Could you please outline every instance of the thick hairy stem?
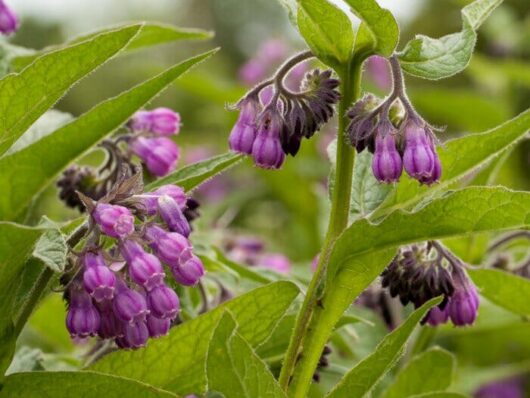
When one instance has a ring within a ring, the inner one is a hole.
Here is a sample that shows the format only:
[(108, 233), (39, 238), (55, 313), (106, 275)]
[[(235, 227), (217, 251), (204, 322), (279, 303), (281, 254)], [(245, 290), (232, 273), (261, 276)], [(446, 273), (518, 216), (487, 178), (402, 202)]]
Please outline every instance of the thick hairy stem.
[(280, 375), (279, 381), (281, 386), (297, 397), (305, 397), (311, 381), (313, 373), (317, 365), (318, 359), (308, 367), (308, 371), (302, 377), (293, 379), (291, 384), (291, 379), (296, 369), (303, 361), (308, 351), (318, 351), (319, 358), (324, 346), (316, 347), (308, 346), (304, 344), (308, 327), (318, 301), (319, 288), (324, 277), (330, 253), (337, 238), (348, 225), (354, 157), (354, 150), (345, 140), (345, 132), (348, 122), (346, 112), (351, 103), (360, 95), (360, 85), (361, 67), (360, 63), (353, 65), (352, 69), (345, 70), (340, 74), (342, 99), (339, 104), (339, 123), (337, 139), (336, 168), (334, 190), (332, 196), (331, 210), (327, 233), (316, 270), (308, 287), (303, 304), (298, 314), (295, 326)]

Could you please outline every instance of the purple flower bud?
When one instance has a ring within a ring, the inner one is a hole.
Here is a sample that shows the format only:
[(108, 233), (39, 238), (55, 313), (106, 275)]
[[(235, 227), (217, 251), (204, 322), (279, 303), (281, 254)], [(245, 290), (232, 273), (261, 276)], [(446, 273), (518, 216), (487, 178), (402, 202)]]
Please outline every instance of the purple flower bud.
[(282, 118), (276, 109), (266, 109), (260, 118), (257, 129), (257, 134), (252, 147), (252, 155), (257, 166), (267, 169), (277, 169), (281, 167), (284, 161), (285, 157), (280, 137), (282, 126)]
[(197, 256), (193, 255), (189, 260), (177, 267), (172, 267), (172, 273), (176, 281), (181, 284), (187, 286), (192, 286), (198, 283), (198, 282), (205, 272), (204, 267), (200, 259)]
[(175, 232), (168, 232), (157, 226), (153, 225), (146, 226), (145, 237), (151, 247), (160, 259), (171, 267), (175, 267), (191, 258), (192, 252), (192, 247), (187, 238)]
[(427, 136), (425, 127), (420, 126), (414, 121), (410, 120), (405, 127), (405, 150), (403, 160), (405, 170), (411, 177), (421, 181), (421, 180), (431, 178), (435, 163), (435, 156), (430, 139), (431, 138)]
[(19, 21), (17, 16), (12, 9), (7, 6), (3, 0), (0, 0), (0, 33), (7, 35), (11, 34), (17, 30), (19, 25)]
[(171, 323), (171, 319), (163, 319), (150, 315), (147, 318), (147, 325), (150, 337), (155, 338), (163, 336), (168, 334)]
[(190, 235), (191, 229), (189, 224), (184, 214), (177, 203), (174, 199), (167, 195), (163, 195), (158, 198), (158, 209), (159, 213), (162, 218), (166, 223), (170, 231), (179, 233), (185, 237), (188, 237)]
[(142, 286), (148, 291), (163, 283), (165, 275), (162, 265), (157, 257), (144, 251), (141, 245), (134, 241), (130, 240), (125, 240), (120, 248), (121, 253), (129, 267), (129, 275), (134, 282)]
[(139, 199), (140, 199), (148, 215), (156, 215), (158, 208), (158, 198), (163, 195), (167, 195), (174, 199), (182, 210), (186, 207), (187, 196), (182, 188), (176, 185), (164, 185), (152, 192), (140, 195), (134, 196)]
[(238, 105), (240, 112), (239, 117), (230, 134), (229, 139), (229, 146), (232, 151), (248, 154), (252, 153), (253, 144), (256, 137), (256, 119), (261, 107), (257, 98), (253, 97), (245, 97)]
[(100, 227), (103, 233), (109, 236), (117, 238), (123, 238), (130, 235), (134, 232), (134, 217), (130, 211), (130, 210), (123, 206), (99, 203), (96, 207), (92, 214), (92, 216), (95, 221)]
[(150, 111), (140, 111), (136, 112), (128, 123), (128, 125), (133, 131), (140, 132), (149, 132), (161, 136), (169, 136), (178, 134), (180, 127), (180, 115), (169, 108), (160, 107)]
[(114, 295), (115, 285), (116, 279), (114, 274), (107, 266), (104, 261), (103, 256), (100, 252), (96, 254), (88, 252), (86, 253), (84, 258), (85, 268), (83, 275), (83, 282), (86, 290), (96, 301), (111, 300)]
[(478, 294), (474, 285), (462, 271), (462, 275), (455, 276), (455, 290), (449, 301), (448, 308), (449, 317), (455, 326), (461, 326), (472, 325), (474, 322), (478, 313), (479, 301)]
[(78, 337), (82, 338), (95, 335), (100, 327), (100, 316), (98, 310), (93, 304), (90, 296), (78, 283), (74, 283), (70, 290), (70, 301), (66, 321), (66, 326), (72, 338), (73, 337)]
[(165, 137), (150, 138), (138, 137), (130, 142), (130, 149), (138, 156), (139, 156), (146, 165), (148, 170), (154, 175), (160, 177), (167, 175), (176, 168), (176, 165), (179, 158), (179, 148), (173, 141)]
[(272, 269), (278, 273), (287, 274), (290, 272), (291, 266), (290, 262), (288, 258), (282, 254), (276, 253), (267, 254), (262, 257), (259, 264), (268, 268)]
[(180, 308), (179, 300), (177, 294), (169, 287), (165, 285), (160, 285), (151, 290), (147, 295), (147, 301), (150, 312), (153, 316), (163, 319), (174, 319), (176, 316)]
[(518, 376), (507, 379), (495, 381), (482, 386), (472, 395), (476, 398), (524, 398), (526, 396), (524, 385), (524, 376)]
[(124, 334), (123, 339), (125, 340), (127, 347), (125, 348), (134, 348), (132, 349), (143, 347), (146, 343), (149, 337), (149, 332), (145, 321), (141, 321), (137, 322), (129, 323), (123, 325), (124, 330)]
[(428, 314), (426, 318), (426, 322), (430, 325), (433, 326), (437, 326), (441, 324), (445, 324), (448, 321), (449, 317), (448, 306), (447, 304), (443, 310), (441, 309), (437, 306), (431, 309)]
[(436, 151), (433, 146), (434, 160), (434, 167), (432, 172), (430, 176), (428, 177), (422, 178), (420, 181), (421, 183), (426, 185), (430, 185), (440, 180), (442, 168), (441, 170), (441, 163), (438, 155)]
[(372, 162), (372, 170), (374, 175), (378, 181), (388, 183), (397, 182), (401, 176), (402, 170), (402, 162), (401, 157), (396, 147), (395, 139), (391, 132), (387, 132), (386, 135), (380, 134), (377, 135), (375, 141), (375, 150)]
[(122, 321), (131, 323), (144, 321), (148, 313), (147, 304), (144, 296), (140, 293), (127, 287), (123, 281), (117, 280), (117, 293), (113, 301), (113, 310), (116, 316)]

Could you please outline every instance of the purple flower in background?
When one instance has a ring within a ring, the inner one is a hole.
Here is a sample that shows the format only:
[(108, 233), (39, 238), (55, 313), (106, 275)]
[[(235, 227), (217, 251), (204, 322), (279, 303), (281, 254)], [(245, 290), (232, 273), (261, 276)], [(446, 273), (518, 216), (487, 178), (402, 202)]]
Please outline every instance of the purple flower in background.
[(251, 86), (257, 83), (262, 80), (265, 76), (267, 72), (267, 68), (262, 60), (253, 58), (249, 60), (240, 67), (239, 74), (239, 78), (245, 85)]
[(160, 136), (169, 136), (178, 134), (180, 127), (180, 115), (169, 108), (160, 107), (149, 111), (139, 111), (135, 113), (128, 123), (129, 128), (136, 132), (148, 132)]
[(238, 119), (231, 132), (229, 138), (229, 145), (230, 149), (236, 152), (248, 154), (252, 153), (253, 144), (257, 133), (256, 120), (261, 108), (261, 106), (258, 99), (253, 96), (248, 96), (238, 103), (237, 107), (240, 111)]
[(372, 170), (374, 175), (378, 181), (388, 183), (398, 182), (403, 169), (401, 157), (396, 147), (395, 138), (391, 130), (383, 134), (377, 134), (375, 141), (375, 149), (372, 161)]
[(269, 39), (261, 44), (256, 55), (259, 59), (273, 63), (281, 62), (280, 61), (287, 56), (288, 51), (288, 47), (284, 41), (280, 39)]
[(370, 77), (379, 88), (383, 90), (387, 90), (391, 88), (392, 82), (392, 78), (389, 65), (387, 59), (383, 57), (377, 55), (373, 55), (367, 59), (366, 64), (366, 71)]
[(177, 282), (183, 285), (188, 286), (192, 286), (196, 285), (205, 272), (204, 267), (201, 260), (196, 256), (192, 254), (192, 257), (177, 267), (172, 267), (171, 270), (174, 277)]
[(523, 381), (521, 378), (517, 377), (507, 379), (498, 381), (491, 382), (479, 388), (473, 395), (476, 398), (524, 398), (525, 396)]
[(130, 147), (133, 153), (140, 157), (145, 164), (150, 173), (156, 176), (161, 177), (167, 175), (175, 169), (179, 158), (179, 148), (173, 141), (166, 137), (149, 138), (143, 137), (137, 137), (130, 141)]
[(277, 109), (273, 107), (265, 110), (260, 117), (257, 129), (257, 134), (252, 147), (252, 155), (257, 166), (267, 169), (277, 169), (281, 167), (285, 158), (285, 154), (282, 148), (282, 144), (280, 139), (280, 135), (282, 126), (282, 118)]
[(255, 56), (247, 61), (239, 70), (239, 79), (245, 84), (249, 86), (253, 86), (263, 79), (287, 54), (288, 49), (284, 41), (279, 39), (270, 39), (261, 44)]
[(150, 312), (155, 317), (163, 319), (174, 319), (176, 316), (180, 308), (179, 300), (177, 294), (172, 289), (167, 286), (162, 284), (151, 290), (147, 295), (147, 301)]
[(83, 276), (83, 283), (86, 290), (96, 301), (110, 300), (113, 298), (114, 294), (116, 279), (114, 274), (105, 263), (103, 256), (100, 251), (98, 254), (87, 252), (84, 259), (85, 269)]
[(19, 20), (17, 16), (11, 8), (7, 6), (7, 4), (2, 0), (0, 0), (0, 33), (5, 34), (3, 35), (8, 35), (15, 32), (18, 28), (19, 24)]
[(286, 274), (290, 272), (291, 268), (291, 264), (289, 260), (285, 255), (278, 253), (269, 253), (271, 254), (266, 254), (261, 257), (259, 264), (263, 266), (271, 269), (279, 273)]
[(122, 206), (103, 203), (98, 203), (92, 214), (93, 219), (99, 226), (104, 234), (117, 238), (123, 238), (130, 235), (134, 230), (134, 218), (131, 212), (128, 208)]
[(165, 276), (163, 268), (158, 258), (152, 254), (145, 252), (141, 245), (135, 241), (126, 239), (120, 247), (121, 254), (127, 262), (129, 269), (129, 275), (134, 282), (142, 286), (148, 291), (162, 284)]
[(70, 300), (66, 321), (66, 326), (71, 336), (82, 338), (96, 335), (100, 326), (100, 316), (98, 310), (93, 304), (90, 296), (82, 287), (79, 283), (74, 282), (69, 290)]

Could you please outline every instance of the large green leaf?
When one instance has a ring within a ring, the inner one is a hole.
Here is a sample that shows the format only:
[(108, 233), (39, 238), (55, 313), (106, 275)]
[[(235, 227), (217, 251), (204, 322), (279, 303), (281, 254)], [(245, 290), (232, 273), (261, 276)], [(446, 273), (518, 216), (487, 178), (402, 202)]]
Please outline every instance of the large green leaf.
[(451, 76), (466, 68), (470, 61), (477, 38), (476, 31), (482, 23), (495, 8), (502, 3), (502, 0), (477, 0), (462, 9), (462, 31), (444, 36), (438, 39), (434, 39), (426, 36), (420, 35), (408, 42), (403, 50), (398, 56), (403, 70), (412, 75), (427, 79), (439, 79)]
[(170, 174), (162, 178), (156, 180), (146, 186), (146, 190), (149, 191), (166, 184), (176, 184), (189, 191), (211, 178), (236, 164), (243, 159), (243, 155), (239, 154), (228, 152), (181, 168)]
[(438, 150), (442, 164), (442, 178), (441, 182), (430, 187), (420, 186), (417, 181), (404, 176), (382, 204), (372, 215), (373, 218), (386, 214), (395, 209), (404, 208), (409, 208), (428, 196), (433, 196), (447, 188), (471, 173), (485, 167), (490, 163), (522, 140), (530, 129), (530, 108), (513, 119), (493, 129), (483, 133), (466, 135), (466, 136), (448, 141)]
[(278, 282), (255, 289), (224, 304), (211, 311), (172, 329), (168, 336), (149, 343), (147, 348), (132, 352), (119, 352), (110, 354), (92, 366), (93, 370), (122, 376), (142, 381), (180, 394), (203, 393), (206, 387), (205, 360), (208, 348), (214, 329), (225, 310), (229, 310), (239, 325), (238, 332), (254, 349), (265, 342), (284, 315), (298, 293), (298, 289), (294, 284), (287, 282)]
[(367, 396), (374, 387), (381, 379), (394, 365), (401, 355), (406, 342), (414, 330), (416, 326), (431, 308), (441, 302), (441, 298), (435, 298), (424, 304), (412, 314), (409, 317), (404, 323), (384, 338), (373, 353), (363, 360), (347, 373), (339, 383), (327, 396), (328, 398), (352, 397), (361, 398)]
[(413, 358), (397, 376), (395, 381), (385, 392), (381, 398), (408, 398), (412, 396), (432, 392), (438, 392), (443, 391), (451, 385), (455, 364), (454, 356), (449, 352), (439, 348), (433, 348)]
[[(145, 22), (138, 33), (128, 44), (124, 49), (126, 51), (136, 50), (142, 48), (171, 42), (180, 40), (193, 39), (207, 39), (213, 36), (212, 32), (196, 29), (182, 28), (165, 24), (149, 22)], [(63, 48), (67, 46), (91, 39), (99, 34), (106, 33), (117, 28), (115, 27), (110, 27), (88, 34), (80, 36), (65, 44), (51, 46), (31, 54), (16, 56), (11, 60), (11, 68), (14, 70), (19, 70), (26, 66), (39, 56), (43, 54)]]
[(126, 46), (141, 28), (140, 23), (107, 32), (94, 37), (88, 40), (42, 56), (18, 74), (9, 74), (0, 81), (0, 116), (0, 155), (4, 153), (41, 115), (66, 93), (71, 86), (98, 67)]
[(0, 159), (0, 187), (3, 193), (0, 199), (0, 219), (15, 219), (21, 216), (35, 196), (41, 193), (67, 165), (83, 155), (102, 139), (123, 125), (133, 113), (170, 85), (176, 79), (190, 68), (213, 54), (215, 50), (189, 59), (170, 68), (151, 79), (111, 99), (102, 102), (80, 117), (51, 134), (23, 149)]
[(478, 288), (481, 294), (492, 302), (506, 309), (515, 313), (526, 317), (530, 316), (530, 280), (517, 276), (504, 271), (492, 269), (477, 269), (468, 271), (471, 277)]
[(208, 390), (222, 393), (225, 398), (253, 397), (268, 398), (287, 397), (265, 364), (256, 354), (248, 343), (237, 332), (236, 323), (227, 311), (222, 317), (214, 331), (208, 350), (206, 365), (206, 369), (208, 384)]
[(136, 397), (149, 398), (176, 398), (177, 395), (134, 380), (92, 372), (30, 372), (13, 374), (6, 378), (2, 390), (2, 394), (7, 397), (14, 398), (41, 398), (45, 397), (64, 398), (78, 397), (83, 398), (103, 397), (108, 398)]
[(375, 0), (345, 0), (354, 14), (361, 19), (362, 22), (358, 30), (355, 42), (355, 53), (360, 55), (361, 57), (365, 57), (371, 54), (379, 54), (387, 57), (391, 56), (399, 40), (399, 27), (394, 17), (390, 11), (380, 7)]
[(336, 6), (330, 3), (326, 0), (300, 0), (298, 3), (298, 25), (300, 32), (315, 55), (326, 64), (334, 68), (338, 68), (346, 64), (352, 56), (354, 35), (351, 22), (347, 15)]

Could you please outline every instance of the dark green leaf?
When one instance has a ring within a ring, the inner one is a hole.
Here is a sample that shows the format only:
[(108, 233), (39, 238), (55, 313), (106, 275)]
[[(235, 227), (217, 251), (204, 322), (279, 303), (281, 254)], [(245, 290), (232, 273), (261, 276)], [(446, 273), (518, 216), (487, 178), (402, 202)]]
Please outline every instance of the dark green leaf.
[(476, 31), (482, 23), (495, 8), (502, 3), (502, 0), (477, 0), (462, 9), (462, 31), (444, 36), (438, 39), (434, 39), (426, 36), (420, 35), (408, 42), (403, 50), (399, 55), (400, 62), (403, 70), (412, 75), (427, 79), (439, 79), (451, 76), (465, 69), (469, 63), (474, 49), (477, 37)]

